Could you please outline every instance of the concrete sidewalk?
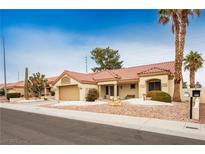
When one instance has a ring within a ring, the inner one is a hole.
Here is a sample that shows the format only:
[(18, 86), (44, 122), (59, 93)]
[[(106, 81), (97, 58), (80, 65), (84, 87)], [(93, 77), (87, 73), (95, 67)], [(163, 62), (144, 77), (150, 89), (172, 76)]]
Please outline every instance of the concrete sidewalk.
[(31, 104), (17, 104), (1, 103), (0, 106), (2, 108), (17, 110), (26, 112), (30, 112), (40, 114), (44, 114), (46, 115), (59, 117), (71, 119), (84, 121), (98, 123), (115, 126), (128, 128), (146, 131), (164, 134), (177, 136), (190, 138), (194, 139), (205, 140), (205, 124), (201, 124), (186, 122), (173, 121), (157, 119), (149, 118), (135, 117), (119, 115), (107, 114), (102, 113), (86, 112), (70, 110), (57, 109), (51, 108), (39, 107), (40, 103), (37, 104), (39, 105)]

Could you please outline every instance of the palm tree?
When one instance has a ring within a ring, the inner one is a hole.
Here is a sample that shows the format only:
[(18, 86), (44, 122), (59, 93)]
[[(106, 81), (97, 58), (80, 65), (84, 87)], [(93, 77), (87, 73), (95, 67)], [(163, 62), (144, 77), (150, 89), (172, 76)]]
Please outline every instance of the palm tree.
[(203, 59), (201, 55), (202, 54), (200, 54), (196, 51), (192, 51), (185, 57), (184, 62), (184, 68), (185, 70), (189, 70), (190, 72), (190, 88), (195, 88), (195, 71), (196, 73), (198, 69), (202, 68), (204, 60)]
[(181, 55), (179, 51), (179, 47), (180, 41), (179, 42), (180, 25), (179, 17), (178, 12), (179, 14), (178, 10), (174, 9), (162, 9), (158, 11), (159, 17), (159, 23), (163, 24), (164, 25), (170, 22), (171, 22), (172, 26), (172, 32), (174, 33), (175, 37), (175, 82), (173, 99), (175, 102), (179, 102), (181, 101), (180, 94), (180, 83), (182, 79), (182, 73), (181, 69), (180, 60)]
[[(180, 35), (180, 39), (179, 54), (179, 62), (175, 62), (178, 63), (178, 67), (182, 68), (183, 59), (184, 53), (185, 44), (186, 30), (187, 26), (189, 23), (189, 17), (192, 16), (197, 15), (195, 16), (200, 16), (201, 12), (199, 9), (181, 9), (177, 11), (179, 12), (178, 13), (180, 20), (181, 25), (180, 29), (181, 27)], [(178, 79), (176, 82), (180, 83), (180, 82)]]
[(171, 19), (172, 23), (172, 30), (175, 30), (175, 53), (175, 72), (174, 87), (174, 91), (173, 100), (176, 102), (181, 102), (180, 91), (180, 86), (182, 79), (182, 67), (184, 50), (185, 44), (186, 30), (187, 26), (189, 23), (189, 17), (192, 16), (197, 15), (195, 16), (200, 16), (200, 10), (198, 9), (179, 9), (181, 10), (173, 9), (161, 9), (160, 11), (159, 9), (160, 23), (165, 24), (169, 22)]

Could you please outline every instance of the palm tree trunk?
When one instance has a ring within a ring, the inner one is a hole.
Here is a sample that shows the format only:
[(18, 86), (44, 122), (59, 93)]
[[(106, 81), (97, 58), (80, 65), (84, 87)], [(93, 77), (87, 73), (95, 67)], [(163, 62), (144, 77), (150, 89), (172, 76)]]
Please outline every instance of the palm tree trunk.
[(190, 69), (190, 88), (195, 88), (195, 71), (192, 69)]
[(175, 89), (174, 87), (175, 92), (174, 93), (176, 94), (174, 98), (172, 99), (177, 102), (181, 102), (180, 92), (181, 86), (180, 88), (180, 84), (182, 80), (182, 68), (183, 58), (185, 43), (186, 29), (188, 17), (186, 13), (182, 13), (181, 24), (180, 42), (179, 50), (177, 54), (176, 53), (175, 69)]
[(175, 73), (174, 88), (173, 101), (177, 102), (181, 102), (180, 91), (180, 87), (181, 75), (182, 77), (181, 72), (181, 64), (183, 63), (180, 63), (180, 59), (181, 55), (179, 51), (179, 25), (178, 21), (177, 16), (173, 16), (174, 21), (175, 25)]

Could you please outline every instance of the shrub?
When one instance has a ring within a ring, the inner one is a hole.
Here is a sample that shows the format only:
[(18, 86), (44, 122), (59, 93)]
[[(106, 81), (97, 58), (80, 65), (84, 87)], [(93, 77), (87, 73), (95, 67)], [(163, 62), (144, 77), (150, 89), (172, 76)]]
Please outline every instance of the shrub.
[(89, 90), (86, 97), (86, 101), (95, 101), (98, 97), (98, 93), (96, 89), (89, 89)]
[(7, 99), (10, 100), (10, 98), (20, 98), (21, 96), (21, 94), (17, 92), (12, 92), (14, 93), (7, 93)]
[(0, 89), (0, 96), (4, 96), (5, 95), (4, 90), (5, 89)]
[(160, 91), (151, 91), (147, 93), (147, 97), (151, 97), (151, 100), (159, 101), (166, 102), (170, 103), (171, 101), (171, 97), (168, 93)]
[(50, 91), (51, 96), (55, 96), (55, 91)]

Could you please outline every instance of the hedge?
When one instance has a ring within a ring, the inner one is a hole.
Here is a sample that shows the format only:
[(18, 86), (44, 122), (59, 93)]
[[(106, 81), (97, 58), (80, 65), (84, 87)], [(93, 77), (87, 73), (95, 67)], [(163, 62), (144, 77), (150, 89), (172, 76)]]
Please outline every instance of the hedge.
[(158, 101), (171, 103), (172, 99), (171, 101), (171, 97), (168, 93), (161, 91), (151, 91), (147, 93), (147, 97), (151, 97), (151, 101), (152, 100)]
[(0, 96), (4, 96), (5, 95), (4, 90), (5, 89), (0, 89)]
[(21, 94), (17, 92), (12, 92), (14, 93), (7, 93), (7, 99), (10, 100), (10, 98), (20, 98), (21, 96)]
[(96, 89), (89, 89), (88, 93), (86, 97), (86, 101), (95, 101), (98, 97), (98, 93)]
[(50, 91), (51, 96), (55, 96), (55, 91)]

